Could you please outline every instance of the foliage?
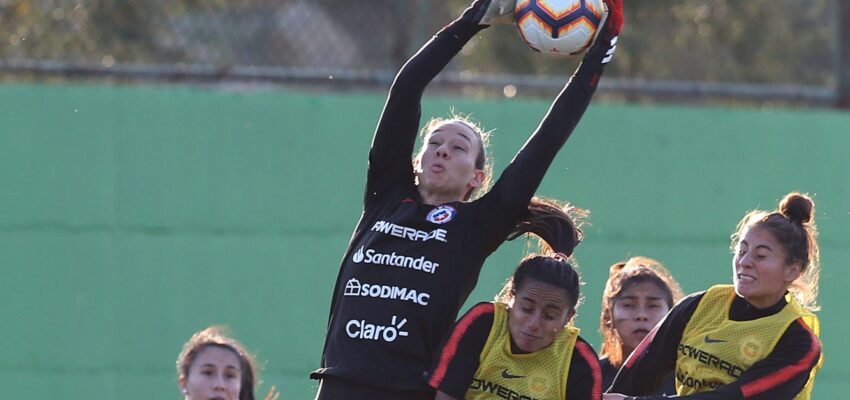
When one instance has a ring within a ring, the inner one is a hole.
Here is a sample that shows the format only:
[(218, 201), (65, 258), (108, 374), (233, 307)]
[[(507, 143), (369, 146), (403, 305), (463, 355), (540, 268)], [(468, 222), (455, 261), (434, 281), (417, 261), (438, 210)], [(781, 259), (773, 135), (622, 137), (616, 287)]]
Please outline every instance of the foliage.
[[(640, 79), (760, 82), (806, 84), (830, 84), (833, 74), (834, 22), (830, 18), (834, 4), (827, 0), (797, 1), (785, 0), (654, 0), (625, 3), (626, 23), (614, 63), (609, 66), (609, 76)], [(467, 55), (466, 62), (480, 71), (499, 73), (555, 73), (565, 70), (549, 56), (530, 54), (510, 27), (496, 26)], [(452, 6), (460, 11), (466, 2), (454, 0)]]
[[(469, 0), (371, 0), (362, 3), (345, 0), (183, 0), (135, 1), (101, 0), (0, 0), (0, 53), (4, 61), (43, 60), (110, 66), (117, 64), (196, 64), (223, 67), (239, 65), (355, 71), (393, 71), (435, 31), (460, 13), (469, 4)], [(835, 0), (657, 0), (626, 2), (626, 24), (616, 58), (607, 75), (621, 78), (834, 85)], [(470, 73), (561, 75), (570, 72), (581, 57), (561, 58), (533, 53), (522, 43), (512, 26), (494, 26), (483, 33), (481, 39), (472, 41), (451, 68)]]

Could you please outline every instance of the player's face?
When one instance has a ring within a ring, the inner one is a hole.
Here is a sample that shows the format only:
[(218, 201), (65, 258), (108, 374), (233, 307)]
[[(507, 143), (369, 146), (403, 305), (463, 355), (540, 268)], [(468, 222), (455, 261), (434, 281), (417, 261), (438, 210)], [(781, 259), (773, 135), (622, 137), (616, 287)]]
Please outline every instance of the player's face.
[(531, 353), (545, 348), (551, 345), (573, 314), (569, 297), (564, 289), (545, 283), (533, 280), (527, 280), (524, 284), (515, 294), (514, 302), (509, 311), (509, 319), (508, 323), (511, 336), (512, 350), (517, 353)]
[(221, 347), (209, 346), (199, 353), (191, 365), (186, 380), (182, 384), (187, 400), (237, 400), (241, 389), (241, 371), (238, 356), (232, 351)]
[(733, 258), (733, 280), (736, 293), (757, 308), (764, 308), (772, 306), (781, 300), (790, 284), (800, 275), (801, 266), (797, 263), (787, 264), (787, 251), (767, 229), (756, 226), (744, 231), (735, 249), (735, 254)]
[(665, 299), (665, 293), (655, 282), (645, 281), (629, 285), (614, 299), (612, 311), (613, 328), (622, 340), (623, 354), (625, 358), (631, 353), (650, 331), (666, 314), (670, 308)]
[(480, 138), (469, 126), (459, 122), (448, 122), (438, 127), (426, 137), (426, 141), (420, 154), (418, 174), (420, 189), (430, 193), (439, 193), (458, 200), (463, 200), (468, 191), (481, 185), (483, 178), (483, 170), (475, 168), (475, 161), (479, 154)]

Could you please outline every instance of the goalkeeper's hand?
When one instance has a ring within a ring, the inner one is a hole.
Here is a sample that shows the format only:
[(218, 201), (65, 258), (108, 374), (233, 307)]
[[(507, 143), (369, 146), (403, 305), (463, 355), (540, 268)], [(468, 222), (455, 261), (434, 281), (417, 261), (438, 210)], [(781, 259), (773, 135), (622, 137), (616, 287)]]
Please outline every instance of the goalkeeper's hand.
[(617, 39), (624, 23), (622, 0), (604, 0), (607, 9), (603, 16), (601, 23), (592, 44), (588, 50), (588, 54), (603, 51), (606, 52), (602, 59), (602, 64), (606, 64), (610, 62), (616, 49)]

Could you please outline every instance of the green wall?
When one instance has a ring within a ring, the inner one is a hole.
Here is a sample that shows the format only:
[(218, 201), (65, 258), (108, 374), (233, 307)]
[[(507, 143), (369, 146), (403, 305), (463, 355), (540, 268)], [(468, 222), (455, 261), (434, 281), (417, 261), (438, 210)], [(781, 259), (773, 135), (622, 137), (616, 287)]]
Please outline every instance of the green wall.
[[(0, 398), (129, 399), (178, 399), (174, 362), (182, 344), (193, 332), (211, 324), (227, 324), (265, 363), (263, 388), (275, 383), (287, 399), (310, 399), (317, 385), (305, 376), (318, 365), (330, 296), (340, 257), (357, 218), (371, 134), (384, 101), (383, 94), (327, 94), (291, 91), (243, 92), (174, 87), (53, 86), (0, 84), (0, 339)], [(841, 315), (850, 276), (845, 264), (850, 257), (850, 114), (823, 111), (753, 110), (593, 104), (547, 176), (539, 193), (590, 208), (592, 225), (577, 252), (587, 298), (576, 323), (592, 343), (598, 343), (598, 304), (608, 265), (634, 254), (648, 255), (666, 262), (689, 293), (730, 279), (729, 235), (743, 212), (756, 207), (771, 208), (790, 189), (815, 193), (823, 254), (821, 313), (826, 362), (815, 387), (816, 398), (838, 398), (850, 391), (850, 366), (840, 361), (850, 356), (840, 337), (850, 326)], [(516, 99), (484, 100), (429, 97), (423, 114), (444, 116), (452, 105), (497, 129), (491, 142), (498, 172), (504, 167), (548, 108), (548, 102)], [(470, 302), (490, 299), (521, 257), (523, 243), (509, 243), (490, 258)]]

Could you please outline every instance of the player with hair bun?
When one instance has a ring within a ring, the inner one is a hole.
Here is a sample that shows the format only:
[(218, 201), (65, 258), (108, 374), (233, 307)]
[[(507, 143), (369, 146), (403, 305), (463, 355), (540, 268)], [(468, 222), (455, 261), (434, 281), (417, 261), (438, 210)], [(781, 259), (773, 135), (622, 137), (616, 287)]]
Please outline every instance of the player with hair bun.
[(636, 349), (622, 367), (605, 399), (661, 399), (665, 397), (651, 395), (669, 373), (675, 372), (678, 399), (810, 399), (815, 374), (821, 365), (821, 343), (819, 339), (819, 321), (816, 315), (818, 280), (820, 269), (813, 200), (808, 195), (792, 192), (784, 197), (775, 211), (754, 210), (746, 214), (731, 237), (733, 254), (733, 285), (719, 285), (687, 297), (674, 307), (665, 319)]
[[(623, 262), (614, 263), (610, 268), (602, 299), (600, 321), (600, 330), (603, 340), (600, 352), (600, 364), (603, 380), (603, 387), (608, 388), (625, 360), (646, 336), (664, 317), (669, 311), (683, 296), (679, 285), (662, 263), (649, 257), (635, 256)], [(667, 379), (660, 393), (669, 394), (676, 394), (673, 379)]]
[(511, 238), (531, 232), (540, 238), (541, 254), (526, 256), (493, 302), (480, 303), (471, 308), (457, 323), (446, 340), (428, 383), (437, 390), (436, 400), (509, 398), (514, 399), (601, 399), (602, 387), (599, 363), (595, 352), (571, 322), (581, 301), (579, 273), (571, 266), (569, 256), (582, 237), (575, 218), (587, 216), (584, 210), (561, 206), (557, 202), (535, 198), (529, 208), (529, 218), (518, 225)]
[(423, 378), (459, 311), (476, 284), (485, 259), (496, 250), (521, 219), (552, 161), (580, 121), (595, 91), (606, 64), (610, 61), (623, 22), (621, 0), (608, 0), (609, 15), (594, 44), (587, 50), (579, 67), (553, 103), (550, 110), (489, 191), (485, 190), (488, 176), (483, 131), (463, 118), (453, 118), (428, 125), (420, 151), (414, 151), (421, 114), (421, 101), (425, 88), (466, 44), (488, 26), (482, 22), (491, 0), (475, 0), (459, 17), (442, 29), (401, 68), (393, 83), (375, 131), (369, 155), (362, 212), (342, 259), (332, 297), (321, 365), (310, 377), (321, 380), (316, 398), (427, 399), (435, 395)]

